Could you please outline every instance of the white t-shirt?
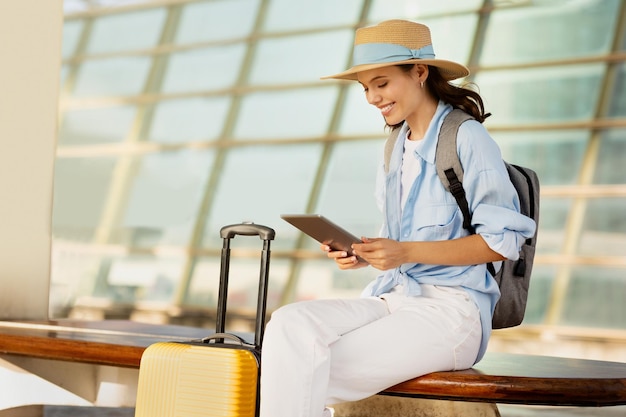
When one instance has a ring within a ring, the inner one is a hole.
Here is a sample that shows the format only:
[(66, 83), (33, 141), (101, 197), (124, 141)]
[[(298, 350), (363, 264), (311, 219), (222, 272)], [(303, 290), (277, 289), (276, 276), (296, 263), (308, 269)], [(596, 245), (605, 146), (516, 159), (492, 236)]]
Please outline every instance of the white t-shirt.
[(406, 201), (416, 177), (421, 173), (422, 167), (422, 162), (421, 158), (416, 158), (415, 153), (416, 149), (418, 149), (423, 141), (421, 140), (408, 140), (409, 132), (408, 130), (404, 142), (404, 148), (401, 172), (401, 207), (404, 208)]

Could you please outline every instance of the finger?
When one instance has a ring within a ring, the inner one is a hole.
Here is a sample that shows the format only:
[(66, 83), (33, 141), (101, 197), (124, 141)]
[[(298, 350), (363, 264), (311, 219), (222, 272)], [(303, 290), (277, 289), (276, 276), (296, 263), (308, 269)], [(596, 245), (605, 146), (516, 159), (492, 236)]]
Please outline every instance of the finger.
[(353, 244), (352, 247), (354, 254), (359, 255), (363, 253), (365, 253), (370, 252), (374, 250), (371, 243), (367, 242), (369, 243)]
[(346, 258), (348, 257), (348, 253), (344, 251), (331, 251), (327, 253), (327, 255), (328, 257), (334, 259), (339, 259)]
[(346, 266), (350, 266), (354, 265), (358, 263), (358, 260), (356, 256), (351, 256), (349, 257), (345, 257), (337, 258), (336, 261), (339, 265)]

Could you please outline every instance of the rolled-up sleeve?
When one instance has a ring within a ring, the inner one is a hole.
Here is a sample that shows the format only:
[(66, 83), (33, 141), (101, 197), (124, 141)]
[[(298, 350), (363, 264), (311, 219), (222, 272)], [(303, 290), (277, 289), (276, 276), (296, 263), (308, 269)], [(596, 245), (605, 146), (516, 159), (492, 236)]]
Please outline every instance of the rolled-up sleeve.
[(463, 183), (472, 215), (472, 223), (476, 230), (484, 239), (491, 249), (508, 259), (514, 260), (518, 258), (520, 249), (525, 239), (534, 236), (536, 225), (533, 219), (521, 214), (518, 195), (510, 180), (498, 146), (479, 122), (469, 121), (460, 126), (457, 145), (464, 170)]

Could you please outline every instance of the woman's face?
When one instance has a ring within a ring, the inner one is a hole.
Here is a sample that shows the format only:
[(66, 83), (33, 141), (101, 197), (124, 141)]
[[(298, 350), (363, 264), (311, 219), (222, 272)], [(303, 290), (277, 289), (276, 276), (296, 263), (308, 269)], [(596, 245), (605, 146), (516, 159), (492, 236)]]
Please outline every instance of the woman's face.
[(363, 86), (367, 101), (378, 108), (388, 125), (394, 125), (411, 118), (425, 99), (426, 95), (420, 85), (420, 76), (425, 79), (424, 75), (425, 65), (415, 65), (411, 71), (407, 72), (397, 66), (391, 66), (359, 72), (357, 75), (359, 83)]

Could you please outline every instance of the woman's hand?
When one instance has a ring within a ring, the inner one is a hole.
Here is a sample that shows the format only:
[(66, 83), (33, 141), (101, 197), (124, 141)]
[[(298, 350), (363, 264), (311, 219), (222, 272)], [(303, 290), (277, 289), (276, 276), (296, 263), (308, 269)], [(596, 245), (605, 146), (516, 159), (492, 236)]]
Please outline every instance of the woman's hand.
[(406, 262), (406, 252), (402, 243), (394, 240), (382, 238), (370, 238), (362, 237), (362, 243), (356, 243), (352, 245), (354, 253), (366, 261), (375, 268), (383, 271), (395, 268)]
[(368, 265), (367, 263), (363, 261), (358, 259), (357, 256), (351, 255), (344, 251), (337, 251), (330, 248), (330, 246), (322, 244), (321, 249), (327, 253), (327, 257), (335, 260), (338, 267), (343, 270), (362, 268)]
[(352, 269), (370, 265), (382, 271), (395, 268), (405, 263), (418, 263), (434, 265), (473, 265), (504, 260), (503, 256), (491, 249), (481, 235), (476, 234), (456, 239), (437, 241), (407, 241), (401, 242), (384, 238), (371, 238), (361, 237), (362, 243), (354, 243), (352, 246), (354, 254), (349, 256), (345, 251), (333, 251), (326, 245), (322, 245), (322, 250), (326, 251), (328, 257), (335, 260), (340, 269)]
[(456, 239), (437, 241), (405, 241), (401, 242), (384, 238), (362, 238), (362, 243), (356, 243), (352, 245), (354, 254), (363, 259), (375, 268), (381, 270), (389, 270), (406, 263), (418, 263), (434, 265), (473, 265), (504, 260), (503, 256), (491, 249), (481, 235), (476, 234)]

